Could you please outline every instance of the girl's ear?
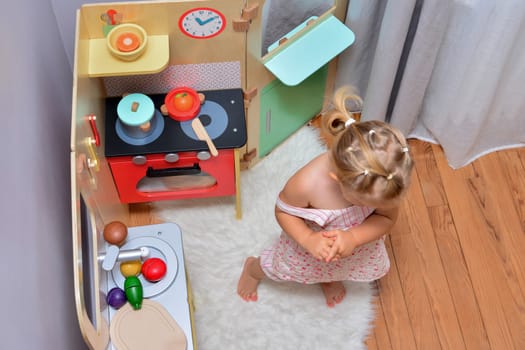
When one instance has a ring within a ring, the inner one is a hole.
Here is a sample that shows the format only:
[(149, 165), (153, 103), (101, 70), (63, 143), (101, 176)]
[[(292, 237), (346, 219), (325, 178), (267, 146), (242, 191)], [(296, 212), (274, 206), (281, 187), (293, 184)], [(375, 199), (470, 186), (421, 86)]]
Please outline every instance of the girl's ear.
[(337, 181), (339, 181), (339, 180), (336, 174), (332, 172), (329, 172), (329, 176), (333, 179)]

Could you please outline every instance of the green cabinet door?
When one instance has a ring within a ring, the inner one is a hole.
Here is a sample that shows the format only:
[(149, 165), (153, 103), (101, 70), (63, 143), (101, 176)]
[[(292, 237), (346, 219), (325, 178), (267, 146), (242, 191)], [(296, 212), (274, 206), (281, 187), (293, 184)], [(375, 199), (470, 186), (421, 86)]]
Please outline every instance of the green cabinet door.
[(297, 86), (286, 86), (277, 79), (273, 81), (262, 89), (260, 103), (261, 103), (259, 149), (259, 157), (264, 157), (273, 149), (297, 130), (304, 125), (313, 117), (322, 110), (328, 67), (324, 66), (310, 76)]

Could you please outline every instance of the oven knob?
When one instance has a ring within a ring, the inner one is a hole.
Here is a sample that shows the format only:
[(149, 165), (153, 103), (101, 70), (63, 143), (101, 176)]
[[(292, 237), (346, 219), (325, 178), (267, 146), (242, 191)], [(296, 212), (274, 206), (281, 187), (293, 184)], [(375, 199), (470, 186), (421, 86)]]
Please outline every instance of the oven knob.
[(146, 156), (140, 155), (136, 156), (135, 155), (132, 159), (132, 163), (136, 165), (142, 165), (146, 164), (147, 160)]
[(197, 158), (200, 160), (207, 160), (211, 158), (211, 154), (207, 151), (201, 151), (197, 153)]
[(171, 163), (177, 162), (179, 159), (179, 155), (176, 153), (167, 153), (164, 158), (166, 162)]

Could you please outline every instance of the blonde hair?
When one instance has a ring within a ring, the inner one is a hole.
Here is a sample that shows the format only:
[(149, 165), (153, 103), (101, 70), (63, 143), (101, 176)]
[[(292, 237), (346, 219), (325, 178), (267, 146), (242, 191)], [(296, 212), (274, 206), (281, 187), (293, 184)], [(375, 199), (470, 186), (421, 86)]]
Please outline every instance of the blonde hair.
[(342, 185), (369, 199), (377, 201), (386, 201), (398, 198), (402, 195), (409, 184), (413, 162), (409, 153), (407, 141), (401, 132), (385, 122), (374, 120), (361, 122), (354, 119), (354, 114), (347, 109), (347, 102), (353, 102), (356, 108), (361, 108), (362, 100), (351, 87), (344, 87), (337, 90), (334, 95), (332, 108), (321, 115), (321, 127), (324, 133), (333, 136), (328, 139), (327, 144), (331, 151), (337, 177)]

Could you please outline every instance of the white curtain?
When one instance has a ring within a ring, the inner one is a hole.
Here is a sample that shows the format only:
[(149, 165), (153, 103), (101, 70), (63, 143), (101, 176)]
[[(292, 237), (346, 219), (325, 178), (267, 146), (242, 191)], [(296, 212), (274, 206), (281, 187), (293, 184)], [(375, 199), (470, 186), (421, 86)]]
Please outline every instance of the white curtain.
[(491, 151), (525, 145), (525, 0), (350, 0), (346, 23), (356, 34), (356, 43), (339, 57), (336, 86), (351, 84), (357, 86), (364, 98), (363, 119), (380, 119), (389, 121), (409, 136), (441, 144), (451, 167), (458, 168)]

